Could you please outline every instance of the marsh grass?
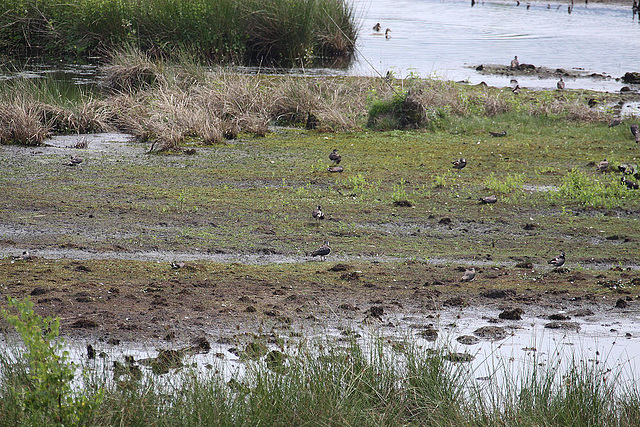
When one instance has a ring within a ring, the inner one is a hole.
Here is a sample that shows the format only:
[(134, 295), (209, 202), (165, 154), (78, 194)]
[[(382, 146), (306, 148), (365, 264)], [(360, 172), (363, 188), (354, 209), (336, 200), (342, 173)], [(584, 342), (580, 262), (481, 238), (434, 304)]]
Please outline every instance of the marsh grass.
[(562, 204), (575, 203), (585, 206), (594, 207), (600, 207), (609, 209), (621, 206), (628, 199), (633, 199), (637, 197), (637, 193), (628, 190), (625, 186), (620, 183), (620, 176), (615, 174), (592, 176), (588, 175), (583, 172), (576, 169), (573, 169), (565, 175), (558, 192), (548, 195)]
[[(317, 342), (301, 341), (290, 344), (280, 338), (280, 350), (262, 351), (255, 359), (244, 359), (242, 372), (228, 373), (222, 364), (204, 372), (193, 368), (182, 368), (161, 376), (148, 372), (143, 375), (115, 374), (109, 369), (95, 370), (86, 365), (76, 372), (84, 372), (75, 379), (81, 383), (72, 391), (75, 402), (92, 402), (91, 411), (80, 406), (82, 417), (65, 425), (141, 425), (272, 425), (277, 426), (300, 425), (439, 425), (444, 426), (485, 425), (536, 426), (540, 425), (601, 426), (637, 426), (640, 416), (637, 410), (638, 392), (632, 380), (623, 385), (618, 373), (572, 356), (565, 362), (532, 363), (514, 377), (507, 361), (498, 362), (496, 378), (504, 378), (487, 386), (476, 381), (473, 369), (464, 363), (449, 361), (447, 346), (427, 350), (407, 338), (399, 342), (371, 337), (359, 342), (353, 339), (340, 343), (328, 338)], [(0, 356), (2, 378), (0, 392), (0, 415), (5, 426), (46, 424), (61, 425), (48, 406), (22, 408), (22, 396), (18, 393), (30, 376), (29, 363), (21, 356), (3, 352)]]
[(524, 174), (516, 174), (496, 175), (493, 171), (485, 180), (483, 184), (485, 189), (495, 192), (506, 194), (517, 190), (521, 190), (524, 184)]
[(34, 56), (39, 54), (51, 57), (73, 56), (77, 57), (102, 56), (105, 52), (131, 45), (156, 58), (172, 57), (185, 48), (210, 61), (254, 64), (307, 65), (320, 60), (352, 57), (357, 36), (355, 17), (351, 6), (343, 0), (274, 0), (264, 1), (208, 0), (193, 2), (170, 0), (121, 1), (117, 0), (81, 0), (70, 3), (61, 3), (48, 0), (9, 0), (0, 4), (0, 45), (6, 53), (17, 56)]

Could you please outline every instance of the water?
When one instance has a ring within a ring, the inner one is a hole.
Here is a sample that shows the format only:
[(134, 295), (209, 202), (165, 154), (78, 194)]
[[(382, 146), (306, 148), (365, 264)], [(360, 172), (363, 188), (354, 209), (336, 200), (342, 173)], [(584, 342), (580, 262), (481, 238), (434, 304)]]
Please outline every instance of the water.
[[(515, 54), (521, 62), (556, 69), (581, 69), (587, 72), (603, 73), (620, 78), (625, 72), (634, 71), (637, 65), (631, 53), (640, 50), (640, 23), (632, 14), (630, 6), (576, 3), (571, 14), (567, 13), (567, 2), (531, 2), (528, 10), (524, 0), (517, 7), (515, 2), (479, 2), (472, 8), (470, 1), (454, 0), (407, 0), (395, 1), (392, 6), (384, 0), (353, 0), (355, 8), (362, 16), (362, 28), (358, 45), (359, 57), (349, 73), (361, 75), (376, 75), (369, 63), (383, 76), (389, 69), (399, 76), (405, 76), (412, 72), (423, 76), (434, 75), (457, 81), (466, 80), (474, 84), (484, 81), (491, 85), (508, 86), (510, 77), (481, 75), (473, 69), (480, 64), (508, 64)], [(612, 80), (581, 79), (567, 79), (567, 88), (586, 88), (600, 90), (617, 91), (625, 84)], [(517, 77), (522, 87), (555, 88), (556, 78), (541, 80), (536, 77)], [(374, 32), (371, 27), (377, 22), (393, 31), (390, 40)]]

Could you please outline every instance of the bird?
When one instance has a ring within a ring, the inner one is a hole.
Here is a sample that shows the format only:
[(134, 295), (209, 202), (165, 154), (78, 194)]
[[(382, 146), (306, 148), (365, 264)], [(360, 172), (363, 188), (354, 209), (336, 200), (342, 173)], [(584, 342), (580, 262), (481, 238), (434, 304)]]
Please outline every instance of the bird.
[(621, 119), (617, 117), (615, 117), (609, 122), (608, 126), (609, 128), (617, 126), (621, 124)]
[(561, 267), (565, 262), (565, 252), (563, 251), (560, 256), (558, 256), (548, 261), (548, 263), (552, 265), (557, 268)]
[(493, 204), (497, 202), (497, 197), (494, 195), (490, 195), (492, 196), (488, 196), (479, 198), (480, 203), (483, 204)]
[(453, 168), (458, 169), (462, 169), (465, 167), (467, 163), (465, 158), (461, 158), (452, 162), (453, 166)]
[(340, 166), (334, 166), (336, 167), (331, 167), (327, 168), (327, 171), (333, 173), (342, 173), (344, 170), (344, 168)]
[(317, 208), (312, 211), (312, 217), (317, 220), (320, 220), (325, 218), (325, 216), (321, 209), (321, 206), (319, 205), (318, 204)]
[(500, 132), (495, 132), (489, 131), (490, 135), (494, 137), (503, 137), (507, 135), (507, 134), (506, 130), (504, 130)]
[(628, 180), (626, 177), (622, 176), (621, 179), (621, 183), (627, 186), (628, 189), (638, 189), (640, 188), (640, 184), (639, 184), (636, 182)]
[(560, 90), (564, 90), (565, 88), (565, 83), (562, 77), (561, 77), (559, 81), (557, 83), (557, 89)]
[(609, 167), (609, 162), (605, 159), (597, 164), (597, 171), (601, 171), (602, 172), (606, 171)]
[(520, 66), (517, 56), (514, 56), (514, 59), (511, 60), (510, 67), (512, 69), (516, 69)]
[(183, 262), (178, 262), (174, 261), (170, 263), (171, 268), (174, 269), (179, 269), (184, 267), (185, 265), (185, 263)]
[(469, 268), (471, 269), (466, 269), (466, 270), (463, 276), (460, 280), (460, 281), (464, 282), (468, 282), (473, 280), (475, 278), (476, 272), (475, 268), (473, 267)]
[(640, 142), (640, 129), (638, 125), (637, 124), (633, 124), (630, 126), (630, 130), (635, 139), (635, 142), (638, 143)]
[(376, 32), (380, 32), (381, 30), (381, 25), (380, 23), (376, 23), (373, 27), (373, 30)]
[(624, 173), (622, 174), (630, 175), (634, 175), (636, 172), (637, 165), (633, 164), (620, 164), (618, 167), (618, 171)]
[(329, 159), (337, 165), (338, 164), (341, 162), (341, 156), (342, 155), (338, 154), (337, 149), (334, 149), (329, 155)]
[(320, 256), (321, 261), (324, 261), (327, 255), (331, 254), (331, 249), (328, 240), (327, 242), (326, 240), (322, 246), (311, 253), (311, 257)]
[(65, 164), (68, 166), (76, 166), (83, 162), (83, 159), (79, 157), (71, 155), (68, 163)]
[(512, 89), (512, 93), (517, 94), (521, 93), (520, 92), (520, 88), (521, 89), (519, 85), (517, 85)]
[(391, 38), (391, 35), (388, 33), (392, 32), (391, 29), (387, 28), (385, 31), (385, 38), (387, 39)]

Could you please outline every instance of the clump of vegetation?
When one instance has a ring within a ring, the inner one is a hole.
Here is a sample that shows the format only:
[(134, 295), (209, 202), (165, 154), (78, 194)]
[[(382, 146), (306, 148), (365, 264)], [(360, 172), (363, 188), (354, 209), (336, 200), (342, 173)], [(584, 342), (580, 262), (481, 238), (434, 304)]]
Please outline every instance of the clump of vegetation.
[(64, 342), (59, 337), (59, 319), (43, 318), (33, 312), (33, 302), (8, 298), (9, 310), (3, 308), (0, 313), (4, 319), (16, 329), (24, 345), (24, 351), (15, 357), (17, 364), (3, 358), (2, 363), (4, 377), (1, 382), (2, 403), (0, 405), (0, 416), (8, 425), (12, 419), (19, 425), (85, 425), (92, 412), (102, 401), (102, 394), (98, 392), (94, 394), (88, 389), (85, 393), (74, 394), (71, 384), (75, 377), (75, 368), (69, 360), (69, 354), (64, 348)]
[(512, 191), (522, 189), (524, 182), (524, 174), (511, 174), (501, 175), (497, 176), (493, 171), (484, 181), (484, 187), (488, 190), (495, 192), (504, 193), (504, 194), (512, 192)]
[(315, 61), (340, 58), (347, 59), (352, 56), (357, 33), (352, 7), (343, 0), (271, 0), (267, 1), (215, 0), (188, 2), (169, 0), (120, 1), (116, 0), (78, 0), (71, 3), (62, 3), (49, 0), (17, 0), (3, 2), (0, 6), (0, 47), (5, 53), (16, 56), (33, 56), (39, 54), (56, 57), (66, 56), (89, 57), (129, 45), (137, 46), (144, 52), (158, 58), (171, 56), (186, 47), (209, 61), (279, 65), (311, 64)]
[(572, 169), (564, 178), (558, 192), (550, 195), (561, 203), (577, 203), (584, 206), (609, 209), (619, 207), (628, 197), (634, 197), (636, 193), (628, 191), (626, 187), (620, 183), (619, 176), (614, 174), (608, 175), (601, 175), (597, 177), (589, 176), (582, 172), (576, 169)]

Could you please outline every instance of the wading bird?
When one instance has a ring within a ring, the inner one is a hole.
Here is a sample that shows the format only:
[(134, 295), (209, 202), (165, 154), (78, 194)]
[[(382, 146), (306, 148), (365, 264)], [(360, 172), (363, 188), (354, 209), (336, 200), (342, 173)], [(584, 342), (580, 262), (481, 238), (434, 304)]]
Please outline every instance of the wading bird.
[(473, 280), (475, 278), (476, 272), (475, 268), (473, 266), (471, 269), (467, 269), (464, 274), (460, 281), (464, 282), (468, 282)]
[(336, 165), (340, 163), (341, 159), (341, 155), (339, 153), (338, 155), (337, 149), (334, 149), (329, 155), (329, 159), (336, 164)]
[(331, 253), (331, 249), (328, 241), (325, 241), (323, 245), (322, 246), (311, 253), (311, 257), (320, 256), (321, 261), (324, 261), (326, 257), (327, 256)]
[(563, 251), (560, 256), (558, 256), (548, 261), (548, 263), (552, 265), (557, 268), (561, 267), (565, 262), (565, 252)]
[(321, 209), (321, 206), (319, 205), (318, 204), (317, 208), (312, 211), (312, 217), (317, 220), (321, 220), (325, 218), (325, 216)]
[(452, 162), (453, 166), (453, 168), (458, 169), (462, 169), (465, 167), (467, 163), (465, 158), (461, 158)]

